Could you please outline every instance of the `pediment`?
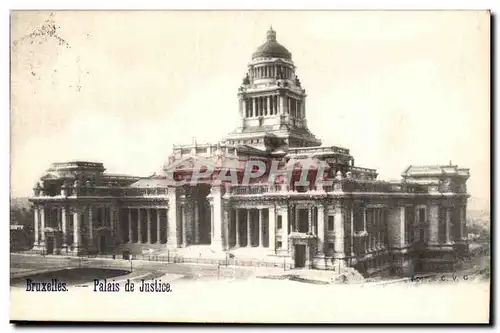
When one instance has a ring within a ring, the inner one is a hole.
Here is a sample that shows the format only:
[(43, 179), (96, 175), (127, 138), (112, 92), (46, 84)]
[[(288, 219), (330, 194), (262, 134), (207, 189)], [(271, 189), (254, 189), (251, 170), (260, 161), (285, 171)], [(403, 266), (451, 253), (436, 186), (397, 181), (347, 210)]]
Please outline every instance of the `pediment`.
[(191, 171), (200, 168), (203, 172), (203, 169), (212, 169), (214, 170), (222, 168), (233, 168), (237, 167), (237, 161), (236, 157), (232, 158), (228, 158), (227, 156), (215, 156), (211, 157), (195, 156), (188, 156), (172, 163), (164, 168), (164, 172), (187, 171)]

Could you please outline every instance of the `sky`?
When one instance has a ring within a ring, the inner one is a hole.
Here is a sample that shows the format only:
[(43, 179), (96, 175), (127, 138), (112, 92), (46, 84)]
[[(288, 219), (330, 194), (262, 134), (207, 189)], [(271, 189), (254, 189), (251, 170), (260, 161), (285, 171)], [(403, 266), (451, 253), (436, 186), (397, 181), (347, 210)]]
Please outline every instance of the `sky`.
[[(239, 125), (237, 91), (255, 49), (265, 41), (266, 33), (271, 24), (277, 35), (277, 40), (290, 51), (303, 87), (307, 90), (306, 112), (309, 128), (324, 144), (349, 148), (358, 166), (376, 168), (382, 180), (399, 179), (402, 171), (409, 165), (454, 164), (470, 169), (471, 175), (468, 181), (469, 208), (488, 209), (490, 200), (490, 26), (488, 12), (455, 11), (169, 11), (120, 12), (116, 11), (62, 11), (56, 12), (11, 12), (11, 196), (29, 196), (37, 180), (52, 162), (75, 160), (102, 161), (108, 171), (144, 176), (160, 171), (174, 144), (191, 143), (194, 136), (198, 142), (216, 142)], [(39, 30), (48, 19), (56, 25), (55, 33)]]

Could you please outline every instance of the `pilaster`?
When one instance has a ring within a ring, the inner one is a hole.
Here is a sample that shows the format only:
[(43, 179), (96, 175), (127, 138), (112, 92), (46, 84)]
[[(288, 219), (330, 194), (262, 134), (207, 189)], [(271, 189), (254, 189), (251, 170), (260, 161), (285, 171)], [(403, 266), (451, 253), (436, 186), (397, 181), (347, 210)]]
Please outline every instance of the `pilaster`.
[(222, 226), (223, 218), (222, 195), (222, 190), (220, 184), (213, 184), (211, 188), (211, 192), (213, 207), (213, 231), (211, 241), (211, 248), (217, 251), (222, 251), (223, 247), (222, 240)]
[(168, 189), (168, 196), (167, 231), (167, 248), (178, 248), (177, 221), (177, 202), (178, 196), (176, 187), (172, 187)]

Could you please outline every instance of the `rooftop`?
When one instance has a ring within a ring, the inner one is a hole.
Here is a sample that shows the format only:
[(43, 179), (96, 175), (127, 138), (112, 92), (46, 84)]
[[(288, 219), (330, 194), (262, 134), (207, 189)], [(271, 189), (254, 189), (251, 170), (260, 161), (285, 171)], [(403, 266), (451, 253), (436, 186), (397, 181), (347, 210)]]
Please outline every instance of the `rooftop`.
[(252, 58), (253, 59), (264, 57), (269, 58), (282, 58), (286, 59), (291, 60), (291, 53), (282, 45), (277, 42), (276, 37), (276, 33), (271, 27), (267, 34), (267, 38), (266, 42), (262, 45), (253, 53)]

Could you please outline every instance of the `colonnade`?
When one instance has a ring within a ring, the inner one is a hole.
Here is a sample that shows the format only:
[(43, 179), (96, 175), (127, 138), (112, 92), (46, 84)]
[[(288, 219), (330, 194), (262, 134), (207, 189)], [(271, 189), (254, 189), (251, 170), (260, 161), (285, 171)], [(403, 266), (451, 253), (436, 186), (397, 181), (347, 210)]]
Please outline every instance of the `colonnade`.
[(289, 67), (276, 64), (265, 64), (267, 65), (254, 66), (250, 71), (252, 77), (256, 79), (277, 78), (287, 79), (291, 79), (293, 75), (293, 69), (289, 68)]
[[(235, 247), (238, 248), (245, 244), (245, 247), (267, 247), (273, 250), (275, 249), (275, 224), (274, 209), (264, 208), (239, 208), (235, 209), (235, 222), (234, 226), (235, 230)], [(251, 218), (257, 214), (257, 228), (254, 228), (253, 218)], [(257, 242), (251, 242), (255, 235), (259, 236), (255, 238)], [(265, 223), (265, 215), (267, 215), (267, 223)], [(241, 227), (245, 224), (245, 228)]]
[(305, 116), (304, 104), (302, 100), (298, 98), (287, 96), (280, 96), (275, 94), (273, 95), (260, 96), (252, 97), (248, 97), (241, 100), (241, 107), (246, 118), (251, 118), (263, 116), (267, 116), (281, 114), (289, 114), (293, 117), (300, 118), (304, 118)]
[(119, 229), (122, 229), (123, 235), (122, 240), (124, 243), (161, 244), (166, 243), (167, 237), (167, 223), (166, 218), (167, 214), (167, 210), (164, 208), (138, 207), (140, 208), (123, 208), (124, 215), (126, 216), (126, 220), (122, 220), (122, 224)]
[[(34, 207), (34, 245), (44, 245), (46, 240), (46, 228), (50, 228), (54, 231), (62, 233), (62, 247), (70, 247), (77, 248), (81, 245), (82, 235), (82, 222), (86, 221), (87, 240), (89, 244), (93, 244), (94, 228), (107, 227), (111, 231), (112, 235), (118, 235), (119, 231), (116, 227), (116, 212), (112, 205), (75, 207), (59, 206), (42, 205)], [(71, 225), (72, 230), (68, 230)]]

